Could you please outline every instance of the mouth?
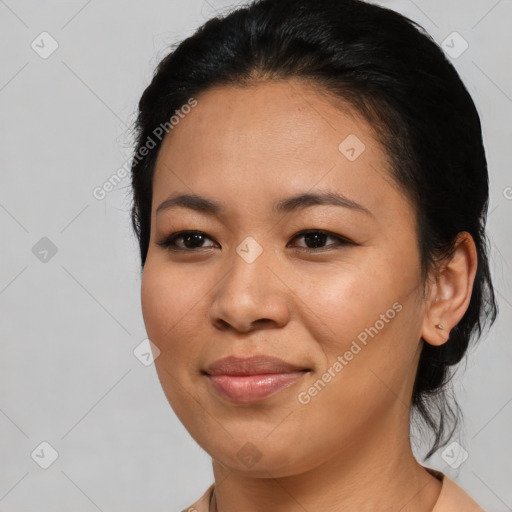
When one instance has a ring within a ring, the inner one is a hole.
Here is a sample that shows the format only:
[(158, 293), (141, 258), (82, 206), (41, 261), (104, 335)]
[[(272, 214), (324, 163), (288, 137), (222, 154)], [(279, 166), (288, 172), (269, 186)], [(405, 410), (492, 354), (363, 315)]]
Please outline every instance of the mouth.
[(246, 358), (240, 358), (232, 356), (218, 360), (206, 368), (203, 372), (207, 377), (214, 391), (223, 398), (235, 403), (251, 403), (265, 399), (292, 385), (304, 376), (310, 369), (289, 363), (278, 358), (261, 355), (257, 355)]

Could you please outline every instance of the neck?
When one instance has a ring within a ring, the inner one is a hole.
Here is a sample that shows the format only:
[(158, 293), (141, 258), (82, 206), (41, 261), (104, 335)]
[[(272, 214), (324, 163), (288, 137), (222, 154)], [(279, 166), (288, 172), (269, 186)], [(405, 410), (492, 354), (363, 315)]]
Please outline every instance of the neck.
[[(441, 482), (425, 470), (416, 460), (411, 449), (409, 437), (409, 413), (398, 400), (396, 409), (389, 419), (394, 421), (376, 422), (341, 446), (328, 457), (306, 470), (284, 476), (274, 477), (271, 471), (267, 471), (268, 477), (230, 469), (218, 461), (212, 461), (216, 487), (213, 511), (218, 512), (262, 512), (270, 510), (274, 512), (318, 512), (327, 510), (338, 512), (349, 510), (392, 512), (431, 512), (441, 490)], [(397, 428), (397, 416), (400, 420), (401, 428)]]

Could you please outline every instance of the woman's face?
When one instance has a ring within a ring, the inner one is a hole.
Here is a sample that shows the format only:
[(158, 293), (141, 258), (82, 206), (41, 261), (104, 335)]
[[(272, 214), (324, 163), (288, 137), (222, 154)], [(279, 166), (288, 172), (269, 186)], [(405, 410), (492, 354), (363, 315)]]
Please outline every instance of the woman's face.
[[(197, 104), (170, 132), (160, 149), (154, 177), (150, 243), (142, 281), (142, 308), (148, 336), (161, 352), (154, 362), (165, 393), (176, 414), (195, 440), (215, 459), (231, 469), (257, 475), (286, 476), (312, 468), (331, 458), (382, 442), (384, 436), (408, 435), (410, 398), (419, 355), (422, 324), (425, 315), (415, 221), (411, 205), (391, 181), (386, 157), (367, 122), (338, 108), (314, 90), (297, 81), (263, 82), (249, 88), (217, 87), (197, 96)], [(229, 356), (245, 358), (257, 355), (280, 358), (296, 370), (252, 365), (253, 373), (272, 371), (281, 375), (254, 377), (228, 375), (213, 377), (205, 372), (212, 363)], [(168, 199), (191, 194), (216, 204), (217, 208), (183, 200), (157, 208)], [(157, 244), (176, 231), (200, 231), (203, 236), (183, 235), (168, 248)]]

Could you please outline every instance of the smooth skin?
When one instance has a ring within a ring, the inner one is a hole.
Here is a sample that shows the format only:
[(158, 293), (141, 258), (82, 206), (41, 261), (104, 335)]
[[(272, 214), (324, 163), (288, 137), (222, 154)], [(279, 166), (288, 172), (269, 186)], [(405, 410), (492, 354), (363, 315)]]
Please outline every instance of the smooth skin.
[[(154, 364), (168, 401), (191, 436), (212, 456), (218, 512), (309, 512), (332, 511), (431, 512), (442, 485), (415, 460), (409, 440), (411, 394), (423, 339), (434, 346), (444, 344), (469, 305), (478, 260), (471, 235), (462, 232), (456, 251), (425, 284), (421, 279), (415, 215), (406, 195), (391, 181), (387, 157), (369, 123), (306, 82), (260, 80), (249, 87), (219, 86), (197, 95), (197, 104), (166, 137), (158, 155), (154, 179), (150, 243), (142, 280), (142, 307), (148, 337), (161, 351)], [(309, 369), (296, 383), (257, 403), (233, 403), (217, 395), (203, 371), (208, 364), (229, 355), (243, 357), (255, 354), (272, 355)], [(360, 335), (397, 302), (403, 307), (307, 404), (299, 403), (299, 393), (309, 390)], [(339, 193), (369, 211), (335, 205), (312, 205), (284, 213), (273, 210), (273, 203), (298, 194), (324, 192)], [(157, 212), (158, 205), (177, 194), (195, 194), (219, 203), (224, 210), (215, 214), (177, 205)], [(352, 162), (338, 148), (351, 133), (364, 143), (366, 149)], [(264, 251), (249, 264), (236, 249), (251, 236)], [(180, 237), (174, 241), (178, 251), (157, 244), (182, 229), (204, 232), (203, 238)], [(326, 231), (351, 241), (347, 245), (330, 236), (296, 235), (305, 229)], [(242, 448), (254, 458), (252, 464), (237, 455)]]

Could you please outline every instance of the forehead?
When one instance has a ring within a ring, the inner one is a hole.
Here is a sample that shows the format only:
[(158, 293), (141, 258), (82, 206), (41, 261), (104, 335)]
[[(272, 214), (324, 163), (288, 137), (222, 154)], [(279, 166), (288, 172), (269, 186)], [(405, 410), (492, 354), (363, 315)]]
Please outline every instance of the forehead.
[(395, 194), (394, 201), (399, 200), (400, 193), (390, 179), (388, 159), (371, 126), (345, 103), (334, 101), (313, 86), (293, 80), (279, 82), (271, 81), (261, 82), (247, 87), (225, 86), (209, 89), (196, 97), (197, 104), (167, 135), (161, 147), (156, 164), (153, 190), (154, 206), (176, 189), (185, 193), (222, 197), (230, 196), (232, 201), (243, 201), (247, 204), (264, 198), (273, 199), (317, 188), (336, 190), (364, 204), (378, 206), (383, 194)]

